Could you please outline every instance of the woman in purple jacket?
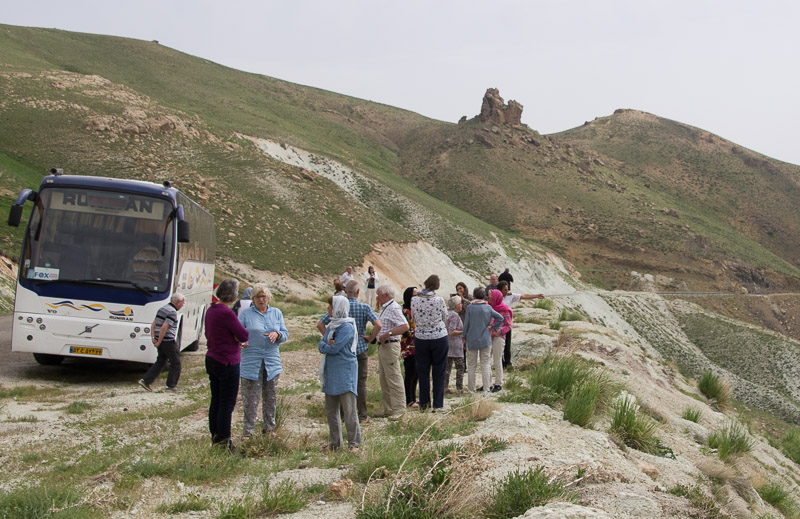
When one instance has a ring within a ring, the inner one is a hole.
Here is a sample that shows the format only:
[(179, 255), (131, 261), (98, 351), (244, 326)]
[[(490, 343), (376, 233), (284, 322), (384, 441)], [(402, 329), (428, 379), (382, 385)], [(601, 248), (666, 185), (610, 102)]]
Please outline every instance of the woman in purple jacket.
[(205, 335), (207, 340), (206, 369), (210, 379), (211, 399), (209, 410), (209, 428), (213, 444), (227, 447), (231, 452), (235, 451), (231, 439), (231, 422), (239, 388), (241, 348), (247, 347), (249, 334), (230, 307), (237, 300), (239, 282), (234, 279), (226, 279), (219, 284), (216, 293), (219, 303), (213, 303), (206, 312), (205, 321)]

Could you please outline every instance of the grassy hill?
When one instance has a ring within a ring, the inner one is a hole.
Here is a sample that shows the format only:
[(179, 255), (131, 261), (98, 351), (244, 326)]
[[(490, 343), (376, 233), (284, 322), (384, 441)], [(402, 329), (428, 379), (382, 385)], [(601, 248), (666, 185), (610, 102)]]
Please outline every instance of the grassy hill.
[[(576, 265), (586, 279), (608, 288), (630, 286), (632, 270), (658, 275), (659, 288), (770, 292), (800, 288), (800, 202), (800, 168), (766, 158), (701, 130), (641, 112), (623, 110), (566, 132), (546, 137), (526, 127), (466, 121), (456, 125), (432, 120), (408, 111), (232, 69), (146, 41), (4, 25), (0, 27), (0, 172), (4, 181), (0, 210), (6, 210), (19, 187), (36, 185), (37, 174), (58, 165), (67, 172), (172, 181), (203, 202), (218, 218), (221, 256), (261, 268), (297, 276), (334, 273), (368, 253), (375, 241), (426, 239), (469, 268), (483, 270), (489, 258), (475, 251), (483, 241), (517, 238), (552, 248)], [(271, 159), (241, 135), (271, 140), (302, 149), (352, 168), (358, 192), (347, 194), (327, 179)], [(19, 230), (2, 230), (3, 249), (17, 254)]]

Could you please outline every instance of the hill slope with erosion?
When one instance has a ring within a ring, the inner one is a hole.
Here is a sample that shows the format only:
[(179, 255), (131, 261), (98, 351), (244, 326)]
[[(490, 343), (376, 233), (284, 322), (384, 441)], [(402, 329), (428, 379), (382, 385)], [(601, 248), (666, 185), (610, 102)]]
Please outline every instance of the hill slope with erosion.
[(545, 243), (575, 264), (588, 277), (607, 287), (630, 287), (630, 271), (646, 272), (659, 277), (662, 289), (690, 288), (700, 290), (767, 292), (798, 289), (800, 251), (797, 228), (800, 217), (800, 168), (764, 157), (703, 131), (642, 112), (626, 110), (563, 133), (543, 136), (523, 125), (513, 125), (473, 118), (452, 126), (428, 126), (415, 129), (404, 144), (400, 172), (420, 188), (499, 227)]
[[(721, 310), (715, 314), (681, 301), (668, 301), (655, 294), (599, 290), (583, 282), (573, 265), (529, 239), (534, 236), (572, 261), (587, 277), (622, 286), (630, 282), (630, 270), (658, 273), (674, 285), (757, 290), (793, 285), (796, 269), (785, 257), (793, 249), (766, 241), (758, 225), (736, 233), (723, 204), (705, 212), (695, 198), (679, 198), (684, 186), (662, 186), (654, 179), (631, 173), (619, 150), (593, 150), (589, 138), (570, 144), (576, 134), (545, 137), (524, 127), (486, 125), (473, 120), (454, 125), (429, 120), (409, 112), (236, 71), (147, 42), (2, 25), (0, 29), (0, 210), (6, 211), (20, 187), (36, 187), (41, 172), (58, 165), (69, 172), (174, 182), (217, 216), (220, 267), (251, 281), (267, 279), (278, 293), (317, 298), (344, 265), (373, 266), (397, 287), (417, 285), (433, 271), (441, 275), (446, 290), (462, 279), (472, 286), (483, 283), (486, 273), (509, 266), (515, 277), (515, 291), (547, 293), (554, 305), (549, 311), (527, 304), (517, 308), (514, 341), (519, 365), (563, 348), (602, 365), (644, 405), (663, 417), (658, 434), (678, 456), (675, 461), (620, 448), (609, 438), (605, 414), (591, 430), (567, 424), (558, 409), (529, 404), (503, 405), (479, 430), (499, 433), (512, 445), (509, 453), (491, 454), (478, 482), (539, 461), (564, 478), (571, 470), (588, 476), (577, 483), (584, 512), (592, 507), (615, 517), (692, 515), (686, 500), (664, 491), (697, 484), (733, 515), (774, 512), (752, 490), (756, 477), (775, 479), (797, 496), (798, 467), (757, 435), (753, 452), (735, 464), (721, 465), (707, 444), (707, 436), (738, 416), (710, 408), (690, 380), (710, 368), (730, 383), (738, 399), (793, 424), (800, 424), (798, 342), (770, 330), (789, 331), (790, 319), (763, 329), (759, 319)], [(10, 437), (36, 427), (18, 424), (39, 410), (8, 403), (16, 418), (2, 422)], [(783, 185), (786, 205), (793, 199), (793, 167), (775, 166), (781, 172), (761, 195)], [(315, 365), (304, 357), (286, 383), (313, 384)], [(5, 230), (2, 247), (13, 259), (19, 246), (20, 230)], [(197, 440), (203, 436), (202, 416), (193, 410), (184, 431)], [(704, 418), (696, 425), (680, 417), (689, 404), (702, 406)], [(113, 445), (122, 435), (102, 416), (96, 424)], [(721, 179), (715, 185), (734, 206), (755, 210), (739, 202)], [(295, 324), (298, 338), (314, 333), (312, 317)], [(320, 421), (304, 416), (296, 429), (320, 431)], [(204, 384), (199, 366), (192, 387), (202, 399)], [(151, 442), (134, 422), (133, 441)], [(91, 400), (94, 393), (84, 389), (73, 396)], [(580, 316), (571, 322), (561, 318), (561, 310)], [(11, 385), (32, 384), (25, 373)], [(81, 448), (79, 455), (93, 456), (92, 447)]]

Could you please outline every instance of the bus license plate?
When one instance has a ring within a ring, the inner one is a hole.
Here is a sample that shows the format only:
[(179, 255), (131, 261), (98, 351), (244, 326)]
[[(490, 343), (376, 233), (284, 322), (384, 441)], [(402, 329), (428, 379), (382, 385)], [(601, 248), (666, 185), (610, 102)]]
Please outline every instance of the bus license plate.
[(85, 355), (102, 356), (102, 348), (81, 347), (77, 346), (70, 346), (70, 353), (73, 354)]

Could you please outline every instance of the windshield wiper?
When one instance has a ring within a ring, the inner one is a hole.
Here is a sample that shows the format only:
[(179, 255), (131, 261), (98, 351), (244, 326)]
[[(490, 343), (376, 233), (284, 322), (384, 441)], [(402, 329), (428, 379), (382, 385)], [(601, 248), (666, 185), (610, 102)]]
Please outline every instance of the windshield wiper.
[(101, 286), (113, 286), (113, 284), (120, 284), (129, 285), (149, 296), (152, 296), (152, 291), (141, 285), (133, 281), (128, 280), (106, 279), (58, 279), (56, 280), (38, 280), (34, 283), (37, 285), (45, 283), (64, 283), (85, 284)]

